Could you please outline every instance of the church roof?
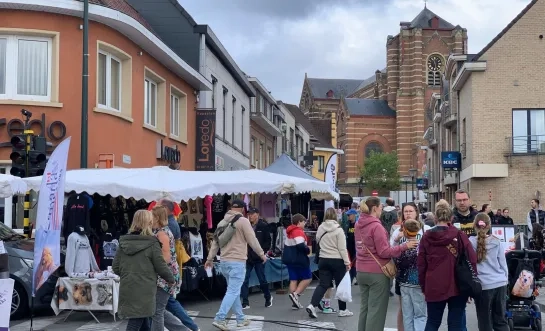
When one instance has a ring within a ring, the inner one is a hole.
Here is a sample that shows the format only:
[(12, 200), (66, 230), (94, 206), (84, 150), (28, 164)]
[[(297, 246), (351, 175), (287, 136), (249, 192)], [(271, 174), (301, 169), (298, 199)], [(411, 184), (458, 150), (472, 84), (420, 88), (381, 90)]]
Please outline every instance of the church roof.
[(334, 94), (333, 98), (338, 99), (342, 96), (347, 96), (355, 92), (360, 85), (364, 81), (360, 79), (335, 79), (313, 78), (307, 78), (313, 97), (316, 98), (327, 99), (327, 93), (331, 90)]
[(426, 7), (411, 21), (409, 28), (431, 28), (431, 20), (435, 17), (439, 18), (439, 29), (454, 29), (455, 26), (448, 22), (444, 20)]
[(388, 103), (384, 100), (372, 99), (346, 98), (345, 100), (348, 110), (351, 115), (368, 116), (379, 116), (396, 117), (396, 113), (393, 109), (389, 107)]

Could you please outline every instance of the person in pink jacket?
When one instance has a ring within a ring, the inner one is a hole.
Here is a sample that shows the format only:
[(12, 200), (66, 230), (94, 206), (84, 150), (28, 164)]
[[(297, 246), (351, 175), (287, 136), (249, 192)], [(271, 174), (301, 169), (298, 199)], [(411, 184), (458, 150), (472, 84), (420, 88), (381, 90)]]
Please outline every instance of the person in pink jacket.
[(390, 278), (383, 273), (382, 267), (389, 263), (392, 258), (399, 257), (403, 251), (417, 246), (418, 242), (414, 240), (410, 240), (398, 246), (391, 247), (388, 239), (389, 235), (380, 220), (382, 206), (379, 197), (369, 197), (360, 207), (360, 217), (355, 227), (357, 280), (360, 289), (361, 297), (360, 312), (358, 326), (358, 331), (369, 331), (384, 330), (385, 321), (388, 307), (390, 289)]

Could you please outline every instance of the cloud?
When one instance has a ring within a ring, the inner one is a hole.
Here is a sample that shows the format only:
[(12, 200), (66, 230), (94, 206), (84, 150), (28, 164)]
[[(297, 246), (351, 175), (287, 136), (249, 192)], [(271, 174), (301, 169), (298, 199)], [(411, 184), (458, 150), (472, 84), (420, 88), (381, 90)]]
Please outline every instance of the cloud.
[[(274, 0), (178, 0), (199, 24), (208, 24), (244, 72), (259, 79), (272, 93), (276, 99), (298, 104), (305, 72), (309, 77), (366, 79), (377, 70), (385, 67), (386, 37), (399, 34), (399, 22), (410, 21), (423, 9), (424, 2), (416, 0), (369, 0), (365, 1), (347, 0)], [(436, 0), (428, 2), (428, 8), (444, 19), (455, 25), (460, 25), (468, 30), (469, 53), (477, 53), (499, 33), (531, 0), (498, 1), (494, 0)]]

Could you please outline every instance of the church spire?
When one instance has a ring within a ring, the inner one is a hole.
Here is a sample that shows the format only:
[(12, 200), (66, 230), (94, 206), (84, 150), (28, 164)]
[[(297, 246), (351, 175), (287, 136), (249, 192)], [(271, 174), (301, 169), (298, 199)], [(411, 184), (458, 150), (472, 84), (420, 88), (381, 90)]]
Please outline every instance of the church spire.
[(424, 9), (428, 8), (427, 7), (427, 0), (424, 0), (425, 5)]

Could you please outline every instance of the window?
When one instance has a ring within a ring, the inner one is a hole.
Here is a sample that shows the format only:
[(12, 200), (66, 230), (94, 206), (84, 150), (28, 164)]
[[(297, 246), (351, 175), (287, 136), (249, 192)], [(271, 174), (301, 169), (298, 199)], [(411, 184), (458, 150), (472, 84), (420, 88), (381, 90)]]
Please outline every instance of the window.
[(226, 105), (228, 90), (227, 88), (223, 87), (222, 110), (223, 117), (222, 130), (222, 135), (224, 141), (226, 138)]
[(241, 151), (244, 152), (244, 146), (245, 128), (244, 124), (245, 120), (245, 109), (242, 105), (241, 110), (241, 119), (240, 123), (241, 127)]
[(157, 126), (157, 84), (150, 79), (146, 78), (145, 80), (144, 97), (144, 106), (145, 104), (144, 113), (144, 123), (150, 126), (155, 127)]
[(545, 110), (541, 109), (522, 110), (513, 110), (513, 140), (512, 144), (514, 153), (534, 153), (538, 152), (541, 153), (545, 152)]
[(212, 109), (215, 109), (216, 104), (215, 103), (215, 96), (216, 92), (217, 80), (214, 76), (211, 76), (212, 84)]
[(383, 149), (379, 142), (374, 141), (370, 141), (365, 147), (365, 158), (368, 158), (371, 154), (372, 152), (377, 153), (382, 153), (383, 151)]
[(98, 104), (102, 107), (113, 110), (120, 111), (121, 107), (122, 66), (121, 61), (116, 57), (106, 52), (99, 51), (98, 58), (98, 71), (97, 75), (98, 85)]
[(36, 101), (50, 101), (51, 97), (52, 55), (52, 39), (48, 38), (19, 36), (0, 36), (0, 98), (5, 99), (12, 99)]
[(318, 156), (318, 170), (319, 172), (323, 172), (325, 171), (324, 167), (325, 169), (325, 163), (324, 156)]
[(233, 95), (232, 98), (232, 114), (231, 118), (232, 126), (231, 124), (232, 137), (231, 142), (234, 147), (235, 145), (235, 128), (236, 110), (236, 99)]
[(262, 95), (259, 95), (260, 103), (260, 109), (259, 109), (261, 113), (265, 113), (265, 101)]
[(262, 169), (263, 167), (263, 163), (264, 157), (263, 152), (264, 154), (264, 147), (263, 143), (260, 143), (259, 150), (259, 166), (258, 164), (259, 169)]
[(429, 86), (437, 87), (441, 85), (441, 74), (443, 67), (443, 57), (437, 54), (433, 54), (428, 57), (427, 64), (428, 74), (428, 78), (427, 76)]
[(272, 150), (269, 146), (267, 149), (266, 162), (266, 166), (269, 166), (271, 163), (271, 158)]
[(170, 92), (171, 96), (170, 111), (170, 138), (179, 141), (183, 143), (187, 143), (188, 139), (187, 134), (187, 95), (181, 90), (172, 85), (171, 84)]
[(255, 155), (255, 138), (252, 137), (251, 139), (250, 150), (250, 163), (253, 165), (255, 165), (255, 160), (256, 162)]
[(309, 144), (307, 143), (305, 143), (305, 154), (309, 152)]

